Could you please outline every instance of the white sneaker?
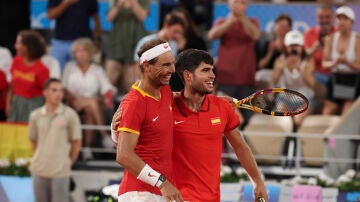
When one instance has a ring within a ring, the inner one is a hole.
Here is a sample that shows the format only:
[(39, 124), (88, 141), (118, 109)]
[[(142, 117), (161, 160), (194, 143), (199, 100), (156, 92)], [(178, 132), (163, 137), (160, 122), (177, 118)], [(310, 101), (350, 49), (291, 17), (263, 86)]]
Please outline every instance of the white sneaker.
[(108, 148), (114, 148), (115, 144), (112, 140), (110, 136), (108, 135), (104, 137), (103, 136), (102, 143), (103, 147)]
[(91, 160), (93, 159), (93, 155), (90, 149), (91, 148), (86, 147), (82, 149), (82, 159), (85, 160)]

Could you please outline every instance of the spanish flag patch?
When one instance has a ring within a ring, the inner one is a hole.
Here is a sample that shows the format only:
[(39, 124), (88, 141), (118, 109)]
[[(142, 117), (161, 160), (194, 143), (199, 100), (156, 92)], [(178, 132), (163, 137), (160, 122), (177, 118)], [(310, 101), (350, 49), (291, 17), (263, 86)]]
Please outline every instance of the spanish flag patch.
[(220, 117), (214, 117), (216, 118), (211, 118), (211, 121), (212, 125), (216, 125), (221, 124), (221, 121)]

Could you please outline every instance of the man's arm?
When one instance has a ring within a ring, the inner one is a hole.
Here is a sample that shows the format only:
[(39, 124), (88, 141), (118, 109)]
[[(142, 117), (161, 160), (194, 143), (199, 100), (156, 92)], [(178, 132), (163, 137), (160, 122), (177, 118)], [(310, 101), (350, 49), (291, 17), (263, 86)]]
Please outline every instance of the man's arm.
[(248, 36), (254, 40), (258, 40), (260, 38), (261, 34), (261, 33), (259, 29), (248, 17), (244, 15), (240, 19), (240, 21), (243, 25), (244, 29)]
[(47, 12), (49, 20), (55, 19), (62, 15), (65, 10), (71, 5), (77, 2), (79, 0), (63, 0), (60, 4), (54, 7), (48, 8)]
[(32, 147), (33, 151), (36, 151), (37, 145), (37, 141), (33, 140), (31, 140)]
[(230, 13), (224, 22), (220, 24), (216, 24), (212, 26), (208, 33), (208, 37), (210, 40), (214, 40), (221, 37), (228, 29), (236, 20), (236, 17), (231, 13)]
[[(155, 187), (158, 182), (159, 178), (158, 173), (151, 168), (136, 154), (134, 150), (137, 144), (139, 136), (137, 134), (121, 131), (118, 137), (117, 148), (116, 161), (120, 164), (134, 176), (137, 176), (138, 179)], [(183, 201), (180, 191), (173, 185), (167, 180), (158, 186), (163, 196), (167, 198), (168, 201), (176, 200), (177, 201)]]
[(77, 139), (78, 140), (72, 140), (71, 143), (71, 148), (70, 152), (71, 164), (73, 165), (76, 161), (80, 152), (81, 148), (81, 140)]
[(98, 13), (96, 13), (93, 15), (94, 25), (94, 35), (95, 43), (98, 49), (99, 48), (101, 47), (101, 23), (100, 18)]
[(261, 177), (261, 175), (254, 157), (249, 147), (248, 146), (240, 133), (240, 132), (237, 128), (230, 131), (226, 131), (225, 134), (226, 137), (232, 146), (234, 150), (237, 157), (241, 164), (247, 172), (251, 179), (253, 183), (254, 187), (254, 192), (255, 198), (261, 196), (267, 201), (268, 201), (268, 197), (265, 185)]

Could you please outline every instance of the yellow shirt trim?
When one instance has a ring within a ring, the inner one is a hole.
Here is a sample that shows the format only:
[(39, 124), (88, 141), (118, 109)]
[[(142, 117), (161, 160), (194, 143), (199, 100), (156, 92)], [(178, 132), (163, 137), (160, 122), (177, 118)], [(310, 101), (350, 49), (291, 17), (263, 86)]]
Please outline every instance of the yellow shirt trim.
[(117, 131), (122, 131), (132, 133), (138, 135), (140, 135), (140, 132), (129, 128), (118, 128)]
[(138, 81), (132, 85), (132, 88), (138, 91), (142, 95), (145, 97), (146, 97), (146, 96), (156, 100), (159, 101), (161, 98), (161, 93), (160, 95), (160, 99), (157, 99), (153, 96), (149, 94), (142, 89), (138, 87), (140, 83), (140, 81)]

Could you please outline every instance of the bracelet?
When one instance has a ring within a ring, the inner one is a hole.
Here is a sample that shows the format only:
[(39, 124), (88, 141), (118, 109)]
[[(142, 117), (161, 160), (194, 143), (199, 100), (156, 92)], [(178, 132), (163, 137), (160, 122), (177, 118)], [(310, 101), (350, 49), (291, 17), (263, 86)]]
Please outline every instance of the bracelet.
[(144, 182), (153, 186), (156, 186), (157, 182), (159, 181), (160, 173), (159, 173), (151, 168), (148, 164), (146, 164), (141, 171), (137, 177), (137, 179), (138, 179)]

